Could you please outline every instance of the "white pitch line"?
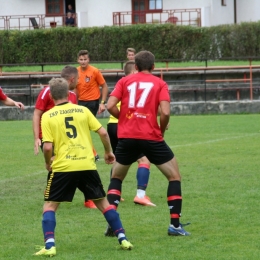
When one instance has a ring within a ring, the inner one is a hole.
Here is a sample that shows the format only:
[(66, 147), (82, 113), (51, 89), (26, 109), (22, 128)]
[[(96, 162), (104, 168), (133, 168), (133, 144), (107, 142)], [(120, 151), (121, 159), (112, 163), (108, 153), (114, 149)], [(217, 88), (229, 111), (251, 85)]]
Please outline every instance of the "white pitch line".
[(259, 135), (260, 133), (251, 133), (253, 134), (248, 134), (236, 136), (225, 138), (216, 139), (210, 140), (203, 142), (192, 143), (186, 144), (178, 145), (168, 146), (171, 148), (182, 147), (198, 145), (208, 144), (213, 143), (229, 140), (241, 138), (253, 136)]
[(44, 174), (46, 174), (46, 178), (48, 173), (47, 170), (43, 170), (41, 171), (40, 171), (28, 174), (22, 176), (18, 176), (14, 177), (1, 180), (0, 181), (1, 184), (4, 183), (12, 181), (16, 181), (20, 179), (25, 179), (25, 178), (34, 176), (42, 174), (46, 173)]

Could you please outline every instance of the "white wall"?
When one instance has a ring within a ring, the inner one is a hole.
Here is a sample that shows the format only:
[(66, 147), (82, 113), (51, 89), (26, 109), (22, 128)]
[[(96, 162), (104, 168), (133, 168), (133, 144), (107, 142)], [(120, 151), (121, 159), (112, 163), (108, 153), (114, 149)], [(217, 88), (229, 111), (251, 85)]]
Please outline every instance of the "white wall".
[[(252, 21), (252, 22), (260, 20), (260, 1), (258, 0), (241, 0), (237, 0), (237, 23), (246, 22), (244, 21), (248, 22)], [(250, 1), (250, 5), (249, 2), (249, 1)]]
[(45, 2), (44, 0), (38, 1), (40, 0), (1, 0), (0, 3), (0, 16), (9, 15), (21, 15), (40, 14), (45, 14)]
[[(211, 26), (213, 26), (223, 24), (233, 24), (234, 22), (234, 1), (232, 0), (226, 0), (226, 6), (222, 6), (221, 4), (221, 0), (211, 0)], [(239, 2), (240, 0), (236, 1)]]
[(109, 26), (113, 25), (113, 18), (112, 13), (114, 12), (131, 11), (131, 0), (106, 0), (102, 1), (94, 0), (76, 0), (76, 9), (77, 13), (82, 13), (83, 11), (84, 15), (80, 15), (81, 17), (81, 27), (104, 26)]

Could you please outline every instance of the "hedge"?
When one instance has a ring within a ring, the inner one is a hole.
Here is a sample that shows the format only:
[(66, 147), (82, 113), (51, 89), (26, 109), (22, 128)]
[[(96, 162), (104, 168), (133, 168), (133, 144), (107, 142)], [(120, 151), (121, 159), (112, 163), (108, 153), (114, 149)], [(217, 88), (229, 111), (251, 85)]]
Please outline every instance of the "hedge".
[(178, 26), (171, 24), (142, 24), (118, 27), (114, 26), (83, 28), (60, 27), (56, 28), (18, 31), (18, 30), (0, 31), (0, 63), (5, 64), (28, 63), (72, 62), (77, 61), (77, 54), (79, 50), (84, 49), (89, 50), (92, 61), (120, 61), (125, 60), (127, 47), (134, 47), (137, 51), (144, 50), (148, 50), (154, 53), (157, 60), (166, 59), (209, 59), (216, 60), (223, 57), (231, 57), (260, 56), (260, 22), (249, 22), (236, 25), (224, 25), (209, 27)]

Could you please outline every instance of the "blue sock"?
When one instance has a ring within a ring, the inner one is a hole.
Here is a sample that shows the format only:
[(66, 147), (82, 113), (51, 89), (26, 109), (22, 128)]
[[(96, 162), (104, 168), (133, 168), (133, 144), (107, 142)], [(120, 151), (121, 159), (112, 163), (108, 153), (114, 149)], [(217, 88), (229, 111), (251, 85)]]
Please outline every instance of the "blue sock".
[(54, 232), (56, 224), (55, 213), (54, 211), (47, 211), (43, 213), (42, 226), (44, 236), (45, 246), (46, 249), (50, 249), (53, 246), (55, 246)]
[(149, 170), (149, 166), (145, 164), (139, 164), (136, 176), (137, 180), (137, 188), (139, 189), (146, 190), (148, 184), (150, 172)]
[(106, 220), (114, 232), (115, 234), (118, 238), (119, 243), (121, 244), (122, 240), (124, 240), (126, 239), (125, 235), (125, 231), (123, 228), (118, 212), (116, 212), (116, 210), (111, 207), (113, 206), (109, 206), (103, 213)]

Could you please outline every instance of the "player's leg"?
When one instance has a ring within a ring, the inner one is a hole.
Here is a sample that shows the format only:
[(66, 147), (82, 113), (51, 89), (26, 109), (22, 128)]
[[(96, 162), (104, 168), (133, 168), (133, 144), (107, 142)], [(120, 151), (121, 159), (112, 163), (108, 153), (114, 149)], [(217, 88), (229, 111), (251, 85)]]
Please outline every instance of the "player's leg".
[(133, 247), (131, 243), (127, 241), (125, 234), (119, 215), (116, 211), (113, 206), (109, 204), (107, 199), (105, 197), (106, 195), (99, 175), (96, 170), (90, 170), (88, 171), (81, 172), (80, 182), (83, 183), (85, 187), (85, 191), (84, 191), (88, 198), (92, 199), (97, 207), (103, 214), (114, 234), (117, 236), (119, 243), (123, 249), (130, 249)]
[(182, 206), (181, 179), (181, 177), (176, 159), (173, 153), (167, 144), (163, 141), (161, 142), (147, 141), (147, 144), (145, 153), (151, 163), (154, 163), (159, 170), (163, 173), (169, 182), (167, 192), (167, 200), (168, 206), (170, 210), (170, 225), (168, 231), (168, 235), (189, 235), (189, 233), (185, 231), (180, 223), (180, 219)]
[(147, 196), (146, 195), (146, 189), (149, 181), (150, 169), (150, 163), (146, 156), (145, 157), (142, 153), (139, 157), (138, 161), (137, 159), (138, 164), (138, 168), (136, 176), (137, 180), (137, 193), (134, 199), (134, 203), (145, 206), (156, 206), (155, 204), (151, 202), (149, 197)]
[(51, 173), (47, 184), (46, 191), (44, 197), (45, 202), (43, 208), (43, 212), (42, 225), (43, 233), (45, 244), (45, 246), (41, 247), (39, 251), (34, 254), (36, 255), (43, 255), (52, 256), (56, 255), (55, 238), (56, 216), (56, 211), (61, 201), (66, 201), (71, 202), (74, 196), (76, 188), (76, 184), (75, 179), (76, 177), (73, 172), (67, 172), (65, 173)]
[[(109, 136), (112, 149), (113, 153), (115, 154), (116, 149), (118, 142), (117, 132), (117, 128), (118, 124), (116, 123), (109, 123), (107, 126), (107, 131)], [(112, 173), (112, 169), (111, 167), (110, 178), (111, 180)], [(124, 201), (125, 200), (121, 197), (120, 201)]]
[(104, 198), (100, 200), (94, 200), (94, 202), (99, 210), (102, 212), (107, 222), (113, 233), (113, 235), (117, 237), (118, 241), (121, 246), (121, 248), (126, 250), (130, 250), (134, 247), (133, 246), (127, 239), (125, 233), (125, 231), (122, 224), (118, 213), (114, 208), (113, 206), (109, 204), (108, 199)]

